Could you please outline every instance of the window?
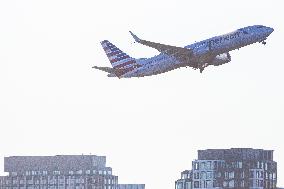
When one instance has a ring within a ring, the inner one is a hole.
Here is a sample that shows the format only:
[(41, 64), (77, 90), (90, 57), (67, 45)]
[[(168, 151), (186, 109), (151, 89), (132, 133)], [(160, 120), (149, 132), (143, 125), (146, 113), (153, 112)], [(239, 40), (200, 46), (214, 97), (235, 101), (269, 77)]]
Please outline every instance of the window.
[(203, 178), (203, 180), (206, 179), (206, 172), (202, 171), (200, 176), (202, 180)]
[(221, 174), (223, 173), (219, 172), (216, 174), (218, 179), (219, 178), (223, 175)]
[(213, 165), (213, 169), (217, 169), (217, 161), (214, 161)]
[(185, 185), (185, 189), (191, 189), (191, 182), (186, 182)]
[(245, 176), (244, 171), (242, 171), (241, 174), (241, 178), (244, 178)]
[(242, 168), (242, 162), (238, 162), (238, 168)]
[(205, 186), (206, 182), (205, 180), (201, 180), (200, 183), (200, 188), (206, 188), (206, 184)]
[(245, 187), (244, 180), (242, 180), (240, 184), (243, 189)]
[(250, 171), (250, 178), (254, 178), (254, 171)]
[(182, 189), (183, 187), (183, 183), (182, 182), (178, 182), (177, 185), (176, 189), (177, 188), (178, 189)]
[(213, 173), (211, 172), (207, 172), (207, 178), (205, 179), (212, 179), (213, 175)]
[(276, 173), (274, 171), (273, 175), (273, 179), (276, 179)]
[(199, 179), (199, 172), (195, 172), (194, 175), (194, 179)]
[(229, 172), (225, 172), (225, 179), (228, 179), (229, 178), (228, 173)]
[(229, 172), (229, 179), (230, 179), (234, 178), (234, 172)]
[(60, 175), (60, 171), (53, 171), (53, 175)]
[(194, 181), (194, 188), (199, 188), (199, 182), (198, 181)]
[(206, 168), (207, 170), (211, 169), (211, 161), (207, 161), (206, 164)]
[(212, 181), (208, 180), (206, 182), (206, 188), (212, 188), (213, 186), (213, 185)]
[(234, 188), (234, 180), (230, 180), (232, 181), (229, 181), (229, 188)]
[(200, 165), (200, 169), (203, 170), (205, 169), (205, 162), (201, 162)]
[(228, 182), (226, 181), (224, 181), (223, 184), (224, 187), (228, 187)]
[(199, 164), (200, 163), (196, 162), (194, 164), (194, 169), (197, 170), (199, 169)]

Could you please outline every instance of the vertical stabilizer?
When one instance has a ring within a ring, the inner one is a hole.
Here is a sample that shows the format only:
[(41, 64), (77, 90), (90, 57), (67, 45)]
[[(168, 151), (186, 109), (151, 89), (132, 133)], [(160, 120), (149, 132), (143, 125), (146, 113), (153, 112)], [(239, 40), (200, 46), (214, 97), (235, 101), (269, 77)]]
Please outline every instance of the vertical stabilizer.
[(139, 66), (134, 58), (130, 57), (129, 55), (122, 51), (110, 42), (107, 40), (105, 40), (101, 42), (101, 44), (112, 66), (115, 70), (115, 74), (119, 77), (135, 69)]

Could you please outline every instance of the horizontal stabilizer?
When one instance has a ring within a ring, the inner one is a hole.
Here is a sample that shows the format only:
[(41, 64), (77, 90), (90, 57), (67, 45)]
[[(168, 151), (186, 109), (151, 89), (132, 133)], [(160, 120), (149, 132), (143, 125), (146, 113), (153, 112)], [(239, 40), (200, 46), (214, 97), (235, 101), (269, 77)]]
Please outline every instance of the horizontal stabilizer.
[(115, 69), (107, 67), (102, 67), (94, 66), (91, 68), (93, 68), (109, 73), (115, 73)]

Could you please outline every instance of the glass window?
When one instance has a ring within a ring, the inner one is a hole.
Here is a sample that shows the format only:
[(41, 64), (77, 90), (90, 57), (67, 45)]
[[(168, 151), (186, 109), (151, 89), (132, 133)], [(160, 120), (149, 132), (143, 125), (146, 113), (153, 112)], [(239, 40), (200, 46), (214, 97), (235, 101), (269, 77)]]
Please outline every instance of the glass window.
[(53, 175), (60, 175), (60, 171), (53, 171)]
[(200, 165), (200, 169), (203, 170), (205, 169), (205, 162), (201, 162)]
[(226, 181), (224, 181), (223, 184), (224, 187), (228, 187), (228, 182)]
[(194, 179), (199, 179), (199, 172), (195, 172), (194, 175)]
[(264, 169), (267, 170), (268, 166), (266, 162), (264, 165)]
[(205, 181), (206, 177), (206, 172), (202, 171), (200, 176), (202, 180), (203, 178)]
[(273, 175), (273, 179), (276, 179), (276, 173), (274, 171)]
[(199, 182), (198, 181), (194, 181), (194, 188), (199, 188)]
[(217, 167), (217, 161), (214, 161), (213, 165), (213, 169), (216, 169)]
[(238, 168), (242, 168), (242, 162), (238, 162)]
[(229, 175), (229, 179), (235, 178), (234, 177), (234, 172), (230, 172)]
[(211, 169), (211, 161), (207, 161), (206, 164), (206, 168), (207, 170)]
[(250, 178), (254, 178), (254, 171), (250, 171)]
[(213, 186), (213, 185), (212, 181), (208, 180), (206, 182), (206, 186), (204, 187), (208, 188), (212, 188)]
[(196, 162), (194, 164), (194, 169), (197, 170), (199, 169), (199, 164), (200, 163)]
[(191, 189), (192, 187), (191, 186), (191, 182), (186, 182), (185, 185), (185, 189)]
[(240, 185), (242, 186), (240, 187), (244, 187), (245, 186), (244, 181), (245, 180), (242, 180)]
[(177, 185), (177, 189), (182, 189), (183, 187), (183, 183), (182, 182), (178, 182)]
[(234, 180), (230, 180), (232, 181), (229, 181), (229, 188), (234, 188)]
[(213, 177), (213, 173), (211, 172), (207, 172), (207, 179), (212, 179)]
[(241, 173), (241, 178), (244, 178), (245, 175), (243, 170)]

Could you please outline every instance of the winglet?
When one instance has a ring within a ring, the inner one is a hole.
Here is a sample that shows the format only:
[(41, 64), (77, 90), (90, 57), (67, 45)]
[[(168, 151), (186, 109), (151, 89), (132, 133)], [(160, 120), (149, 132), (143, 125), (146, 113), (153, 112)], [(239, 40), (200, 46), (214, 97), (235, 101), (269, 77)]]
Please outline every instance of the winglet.
[(140, 39), (134, 34), (130, 31), (129, 31), (132, 36), (133, 37), (135, 41), (139, 43), (141, 40), (142, 39)]

